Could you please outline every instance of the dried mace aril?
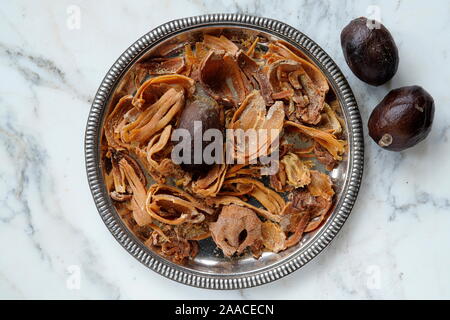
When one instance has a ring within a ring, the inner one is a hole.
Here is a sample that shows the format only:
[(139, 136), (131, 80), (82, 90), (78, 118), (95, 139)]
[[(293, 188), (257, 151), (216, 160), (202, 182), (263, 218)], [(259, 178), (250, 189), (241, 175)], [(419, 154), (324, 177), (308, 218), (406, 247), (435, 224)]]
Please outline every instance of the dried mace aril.
[(409, 86), (390, 91), (386, 97), (376, 106), (371, 115), (368, 122), (369, 134), (376, 143), (387, 150), (396, 151), (401, 151), (411, 147), (426, 138), (431, 129), (434, 115), (434, 101), (430, 94), (422, 88), (418, 86)]

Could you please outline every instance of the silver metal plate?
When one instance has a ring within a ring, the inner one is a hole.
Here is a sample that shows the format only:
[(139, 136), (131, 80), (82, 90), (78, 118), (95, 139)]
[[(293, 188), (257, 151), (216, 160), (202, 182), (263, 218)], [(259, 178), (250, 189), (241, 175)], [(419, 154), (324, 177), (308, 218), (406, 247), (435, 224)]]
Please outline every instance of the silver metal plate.
[[(276, 280), (298, 269), (311, 260), (328, 245), (340, 229), (350, 213), (357, 196), (363, 171), (363, 152), (364, 146), (361, 120), (357, 105), (352, 92), (342, 73), (329, 56), (315, 43), (299, 31), (281, 22), (271, 19), (239, 14), (213, 14), (175, 20), (158, 27), (140, 38), (123, 53), (110, 69), (102, 82), (93, 102), (89, 116), (85, 136), (85, 152), (88, 181), (96, 205), (101, 217), (110, 231), (121, 245), (137, 259), (151, 269), (173, 280), (193, 286), (214, 289), (236, 289), (256, 286)], [(200, 242), (201, 249), (197, 257), (184, 266), (176, 265), (148, 249), (125, 226), (116, 211), (106, 191), (103, 179), (100, 160), (100, 144), (101, 130), (104, 118), (107, 113), (116, 89), (137, 62), (169, 44), (195, 40), (204, 32), (212, 33), (216, 31), (259, 36), (272, 40), (277, 39), (287, 41), (301, 50), (320, 68), (327, 78), (332, 89), (340, 102), (346, 125), (346, 131), (349, 150), (344, 159), (331, 173), (336, 192), (335, 203), (327, 222), (319, 229), (306, 235), (298, 245), (277, 254), (267, 252), (257, 261), (250, 256), (233, 259), (224, 258), (211, 240), (204, 240)]]

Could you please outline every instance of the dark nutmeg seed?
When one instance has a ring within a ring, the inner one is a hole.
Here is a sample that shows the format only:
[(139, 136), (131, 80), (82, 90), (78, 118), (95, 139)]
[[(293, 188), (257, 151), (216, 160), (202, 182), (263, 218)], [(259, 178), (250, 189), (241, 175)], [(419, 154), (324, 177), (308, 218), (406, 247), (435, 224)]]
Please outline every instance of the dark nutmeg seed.
[(427, 137), (431, 129), (434, 116), (434, 101), (430, 94), (422, 88), (418, 86), (409, 86), (390, 91), (386, 97), (377, 105), (370, 116), (368, 124), (369, 134), (374, 141), (380, 146), (388, 150), (395, 151), (401, 151), (415, 145)]
[(398, 69), (399, 61), (398, 49), (392, 36), (386, 27), (382, 24), (378, 22), (373, 23), (366, 18), (361, 17), (351, 21), (343, 30), (341, 34), (341, 45), (347, 64), (355, 75), (363, 81), (371, 85), (378, 86), (384, 84), (394, 76)]
[[(201, 174), (208, 170), (210, 166), (202, 161), (201, 163), (194, 163), (195, 153), (203, 153), (204, 148), (210, 143), (202, 140), (202, 149), (197, 151), (194, 147), (194, 138), (198, 135), (202, 138), (204, 133), (209, 129), (217, 129), (221, 131), (223, 130), (224, 125), (221, 112), (221, 108), (216, 101), (209, 96), (201, 87), (197, 87), (196, 95), (190, 100), (186, 102), (186, 105), (180, 117), (178, 128), (185, 129), (189, 132), (191, 140), (190, 145), (190, 150), (189, 163), (184, 163), (180, 166), (185, 170), (197, 174)], [(195, 122), (201, 123), (201, 132), (196, 132), (195, 126)]]

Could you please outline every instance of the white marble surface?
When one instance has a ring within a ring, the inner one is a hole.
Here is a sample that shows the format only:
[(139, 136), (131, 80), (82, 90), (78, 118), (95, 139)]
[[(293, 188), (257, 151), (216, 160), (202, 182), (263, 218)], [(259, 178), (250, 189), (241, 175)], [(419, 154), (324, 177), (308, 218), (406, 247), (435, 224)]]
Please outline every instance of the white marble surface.
[[(3, 0), (0, 8), (0, 298), (116, 298), (229, 299), (233, 298), (328, 299), (450, 298), (450, 140), (450, 60), (450, 4), (447, 0), (361, 1), (223, 1), (149, 1), (11, 1)], [(265, 286), (246, 290), (222, 292), (191, 288), (166, 279), (152, 272), (130, 256), (112, 237), (97, 214), (85, 177), (83, 142), (85, 125), (91, 101), (103, 76), (118, 56), (137, 38), (158, 25), (171, 19), (211, 12), (241, 12), (270, 17), (284, 21), (301, 30), (320, 44), (335, 60), (348, 78), (358, 100), (365, 124), (373, 107), (391, 88), (415, 84), (421, 85), (433, 95), (436, 103), (435, 124), (428, 139), (413, 149), (400, 153), (382, 151), (366, 136), (366, 164), (363, 184), (353, 213), (341, 232), (326, 251), (302, 269), (285, 278)], [(390, 29), (398, 45), (401, 59), (398, 73), (390, 83), (378, 88), (370, 87), (357, 80), (345, 64), (339, 42), (340, 30), (353, 18), (367, 14), (368, 6), (375, 4), (379, 6), (383, 23)], [(66, 26), (71, 4), (81, 9), (81, 28), (72, 30)], [(66, 286), (72, 265), (80, 266), (80, 289)]]

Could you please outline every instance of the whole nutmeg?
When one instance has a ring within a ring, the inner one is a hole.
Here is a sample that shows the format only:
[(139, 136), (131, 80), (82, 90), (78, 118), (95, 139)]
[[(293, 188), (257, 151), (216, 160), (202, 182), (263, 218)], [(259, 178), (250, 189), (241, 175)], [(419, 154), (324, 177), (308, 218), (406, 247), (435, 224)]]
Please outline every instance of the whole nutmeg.
[(427, 137), (431, 129), (434, 115), (434, 101), (429, 93), (419, 86), (409, 86), (390, 91), (386, 97), (375, 107), (369, 119), (368, 126), (370, 136), (377, 144), (385, 149), (393, 151), (401, 151), (415, 145)]
[(384, 84), (394, 76), (398, 69), (399, 61), (398, 49), (391, 34), (385, 26), (379, 22), (362, 17), (351, 21), (343, 30), (341, 34), (341, 45), (347, 64), (355, 75), (363, 81), (371, 85), (378, 86)]
[[(224, 126), (222, 117), (221, 116), (221, 108), (216, 101), (209, 96), (201, 87), (197, 87), (195, 96), (187, 102), (179, 120), (178, 129), (185, 129), (189, 132), (190, 138), (190, 148), (189, 163), (182, 163), (181, 166), (184, 170), (194, 173), (198, 173), (207, 172), (211, 165), (205, 164), (203, 157), (203, 151), (210, 142), (204, 141), (203, 136), (206, 131), (210, 129), (217, 129), (222, 131)], [(201, 139), (201, 150), (196, 150), (194, 140), (197, 138)], [(195, 163), (195, 153), (199, 153), (201, 157), (201, 163)], [(202, 126), (196, 128), (196, 122)]]

